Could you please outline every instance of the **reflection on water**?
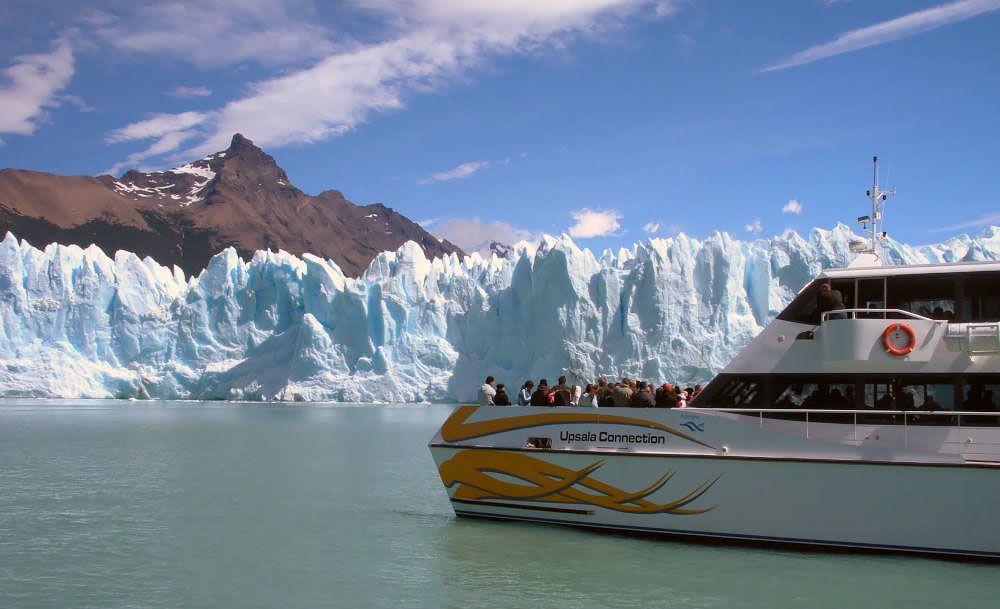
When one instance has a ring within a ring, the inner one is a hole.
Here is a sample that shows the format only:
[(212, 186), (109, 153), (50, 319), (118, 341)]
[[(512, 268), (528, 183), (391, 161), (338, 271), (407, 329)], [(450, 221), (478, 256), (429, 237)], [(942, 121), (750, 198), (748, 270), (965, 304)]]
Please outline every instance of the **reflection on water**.
[(538, 525), (455, 518), (425, 445), (451, 409), (443, 406), (366, 407), (159, 402), (65, 402), (20, 400), (0, 402), (0, 608), (15, 607), (574, 607), (830, 607), (881, 606), (932, 607), (992, 607), (1000, 588), (1000, 567), (897, 556), (816, 553), (670, 542)]

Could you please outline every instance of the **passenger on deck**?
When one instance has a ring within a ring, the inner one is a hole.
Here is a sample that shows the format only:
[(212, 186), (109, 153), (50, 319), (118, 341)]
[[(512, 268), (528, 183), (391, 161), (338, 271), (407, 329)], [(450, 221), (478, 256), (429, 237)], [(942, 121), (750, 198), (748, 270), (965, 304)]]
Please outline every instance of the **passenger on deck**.
[(529, 405), (531, 401), (531, 396), (533, 391), (534, 385), (533, 381), (527, 379), (518, 393), (518, 405)]
[(565, 377), (560, 377), (560, 384), (553, 388), (554, 400), (552, 400), (552, 405), (557, 406), (571, 406), (571, 389), (564, 384)]
[(501, 383), (496, 385), (496, 394), (493, 399), (494, 405), (503, 406), (510, 406), (511, 404), (509, 397), (506, 392), (504, 383)]
[(672, 387), (667, 383), (665, 383), (657, 389), (654, 396), (654, 403), (656, 407), (663, 407), (667, 408), (672, 407), (676, 402), (676, 398), (670, 394), (672, 394)]
[(570, 402), (570, 406), (579, 406), (579, 401), (582, 395), (582, 388), (578, 385), (575, 384), (570, 387), (570, 395), (571, 393)]
[(649, 386), (644, 382), (640, 382), (637, 391), (633, 397), (632, 405), (633, 407), (650, 408), (655, 406), (654, 398)]
[(599, 405), (599, 399), (596, 394), (596, 387), (592, 384), (587, 384), (579, 400), (578, 405), (582, 407), (592, 407), (597, 408)]
[(491, 376), (487, 376), (484, 383), (480, 388), (478, 392), (478, 397), (479, 405), (482, 406), (493, 405), (494, 401), (493, 399), (496, 394), (496, 391), (494, 387), (495, 378)]
[(530, 405), (535, 406), (549, 406), (548, 396), (550, 392), (550, 389), (548, 385), (547, 380), (543, 378), (539, 382), (538, 388), (532, 395), (530, 401)]
[(613, 384), (607, 382), (606, 378), (602, 377), (598, 381), (597, 397), (602, 407), (611, 406), (613, 405)]
[(621, 383), (616, 384), (612, 394), (612, 402), (615, 407), (626, 407), (631, 405), (632, 398), (634, 391), (629, 387), (627, 378), (623, 378)]
[[(823, 312), (833, 311), (845, 309), (845, 307), (842, 293), (838, 290), (834, 290), (828, 281), (820, 285), (820, 290), (818, 294), (818, 308), (821, 321)], [(831, 314), (828, 319), (842, 319), (846, 318), (846, 314)]]
[(566, 384), (566, 377), (561, 375), (558, 379), (557, 385), (553, 386), (553, 391), (558, 391), (564, 389), (569, 392), (569, 388)]

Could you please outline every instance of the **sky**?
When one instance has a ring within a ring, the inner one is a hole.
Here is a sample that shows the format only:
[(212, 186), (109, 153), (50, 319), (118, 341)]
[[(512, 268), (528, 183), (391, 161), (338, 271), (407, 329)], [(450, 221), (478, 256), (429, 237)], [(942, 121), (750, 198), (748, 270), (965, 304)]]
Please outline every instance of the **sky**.
[(234, 132), (242, 133), (275, 157), (295, 185), (311, 194), (335, 188), (356, 204), (382, 202), (468, 250), (563, 232), (596, 251), (681, 232), (700, 239), (722, 230), (741, 240), (830, 227), (867, 213), (873, 154), (879, 156), (882, 181), (898, 190), (886, 207), (886, 231), (901, 241), (921, 245), (1000, 224), (1000, 69), (1000, 0), (756, 0), (350, 0), (337, 3), (302, 0), (143, 1), (7, 0), (0, 5), (0, 166), (87, 176), (169, 168), (226, 148)]

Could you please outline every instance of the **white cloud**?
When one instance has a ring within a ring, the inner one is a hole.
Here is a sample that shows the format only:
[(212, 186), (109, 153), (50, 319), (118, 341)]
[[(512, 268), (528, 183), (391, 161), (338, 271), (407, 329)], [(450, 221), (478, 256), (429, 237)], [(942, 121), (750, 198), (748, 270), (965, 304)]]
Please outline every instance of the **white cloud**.
[(432, 174), (418, 181), (418, 184), (424, 185), (444, 181), (451, 181), (468, 177), (480, 170), (490, 166), (491, 162), (478, 160), (469, 162), (463, 163), (449, 170)]
[(177, 114), (156, 114), (147, 119), (110, 132), (105, 139), (108, 143), (128, 142), (156, 138), (155, 142), (143, 150), (131, 154), (125, 159), (115, 164), (104, 172), (115, 176), (124, 169), (133, 168), (146, 159), (164, 154), (176, 149), (184, 143), (198, 134), (192, 129), (208, 120), (209, 114), (197, 112), (185, 112)]
[(844, 33), (832, 41), (805, 49), (760, 70), (760, 72), (770, 72), (806, 64), (830, 57), (897, 40), (971, 18), (984, 13), (1000, 9), (1000, 0), (958, 0), (934, 7), (913, 12), (900, 17)]
[(763, 227), (761, 221), (758, 217), (754, 221), (746, 225), (745, 226), (745, 230), (755, 235), (762, 233)]
[(800, 214), (803, 209), (802, 205), (798, 200), (793, 198), (788, 201), (782, 208), (782, 213)]
[(311, 2), (292, 0), (214, 0), (210, 2), (191, 0), (174, 0), (136, 6), (125, 4), (120, 15), (96, 10), (87, 14), (86, 20), (99, 40), (123, 52), (146, 53), (192, 63), (203, 68), (216, 68), (251, 61), (265, 65), (287, 65), (301, 60), (316, 59), (334, 51), (329, 32), (316, 24)]
[(180, 85), (168, 92), (169, 95), (180, 98), (185, 98), (206, 97), (212, 95), (212, 91), (206, 87), (202, 86), (194, 86), (194, 87)]
[[(674, 4), (641, 0), (511, 0), (501, 3), (490, 0), (356, 0), (354, 5), (368, 12), (369, 19), (384, 22), (377, 31), (386, 37), (382, 41), (349, 44), (337, 49), (326, 49), (324, 58), (307, 68), (248, 85), (249, 93), (211, 112), (211, 119), (199, 128), (201, 135), (191, 148), (175, 154), (183, 159), (225, 148), (233, 133), (241, 132), (263, 147), (315, 142), (350, 131), (370, 119), (372, 114), (404, 108), (410, 95), (436, 90), (462, 80), (469, 72), (497, 56), (534, 53), (565, 45), (575, 38), (597, 35), (622, 24), (627, 18), (639, 15), (652, 19)], [(214, 50), (226, 37), (209, 36)], [(189, 54), (190, 59), (206, 60)]]
[(661, 227), (661, 223), (657, 222), (648, 222), (643, 226), (643, 230), (647, 233), (652, 234), (658, 232)]
[(446, 239), (463, 249), (467, 253), (477, 252), (487, 257), (490, 253), (490, 243), (495, 242), (511, 245), (520, 241), (534, 241), (539, 238), (539, 234), (499, 221), (486, 222), (477, 217), (469, 219), (463, 218), (453, 218), (436, 225), (437, 219), (422, 221), (421, 225), (438, 237)]
[(990, 213), (975, 219), (948, 226), (931, 229), (925, 232), (945, 232), (990, 226), (991, 225), (1000, 225), (1000, 213)]
[(96, 110), (91, 106), (81, 97), (77, 95), (67, 94), (62, 94), (55, 97), (56, 102), (60, 104), (64, 102), (76, 107), (81, 113), (88, 113)]
[(569, 228), (569, 235), (578, 238), (588, 238), (614, 235), (620, 228), (619, 220), (624, 216), (616, 210), (594, 210), (585, 208), (571, 212), (571, 217), (577, 222)]
[(170, 133), (185, 131), (204, 123), (209, 118), (207, 114), (199, 112), (184, 112), (177, 114), (156, 114), (147, 119), (129, 125), (111, 132), (105, 138), (107, 142), (112, 143), (139, 140), (157, 137), (162, 137)]
[(126, 159), (114, 165), (105, 171), (106, 174), (116, 175), (124, 169), (134, 168), (145, 159), (160, 155), (175, 149), (185, 141), (196, 135), (193, 131), (180, 129), (180, 130), (167, 131), (155, 137), (159, 138), (152, 145), (141, 151), (130, 154)]
[(2, 71), (3, 79), (8, 82), (0, 88), (0, 133), (31, 135), (44, 117), (45, 108), (58, 105), (58, 93), (67, 86), (75, 71), (73, 48), (67, 38), (60, 38), (54, 42), (53, 48), (49, 53), (15, 56), (13, 65)]

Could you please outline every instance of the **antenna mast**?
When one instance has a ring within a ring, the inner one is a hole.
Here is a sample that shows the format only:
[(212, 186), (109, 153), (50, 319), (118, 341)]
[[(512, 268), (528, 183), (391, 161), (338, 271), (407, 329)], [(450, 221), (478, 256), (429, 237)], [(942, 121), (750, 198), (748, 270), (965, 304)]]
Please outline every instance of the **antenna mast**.
[(879, 243), (887, 237), (886, 232), (882, 231), (883, 210), (889, 195), (895, 196), (896, 192), (895, 187), (889, 190), (881, 190), (878, 181), (878, 157), (873, 155), (873, 186), (866, 194), (872, 204), (871, 215), (859, 217), (858, 220), (865, 229), (870, 224), (868, 249), (863, 251), (879, 258), (878, 249)]

